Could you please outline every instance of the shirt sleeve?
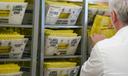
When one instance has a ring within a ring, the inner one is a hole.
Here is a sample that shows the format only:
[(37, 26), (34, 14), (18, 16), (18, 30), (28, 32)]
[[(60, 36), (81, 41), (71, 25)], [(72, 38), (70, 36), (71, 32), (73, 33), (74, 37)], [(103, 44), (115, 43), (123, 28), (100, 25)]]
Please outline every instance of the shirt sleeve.
[(81, 69), (80, 76), (102, 76), (103, 72), (103, 65), (100, 52), (98, 46), (97, 45), (95, 46), (94, 47), (92, 50), (90, 57), (83, 65)]

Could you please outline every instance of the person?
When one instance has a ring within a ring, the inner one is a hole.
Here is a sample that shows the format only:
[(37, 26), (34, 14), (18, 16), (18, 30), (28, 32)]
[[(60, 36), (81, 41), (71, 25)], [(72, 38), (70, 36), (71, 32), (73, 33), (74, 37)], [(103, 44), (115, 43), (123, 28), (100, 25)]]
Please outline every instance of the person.
[[(110, 0), (109, 5), (110, 5), (111, 13), (111, 17), (114, 27), (117, 31), (117, 33), (112, 37), (108, 39), (104, 39), (96, 43), (92, 50), (91, 54), (88, 60), (83, 64), (80, 72), (80, 76), (128, 76), (128, 0)], [(105, 37), (98, 35), (96, 35), (96, 38), (95, 35), (93, 39), (95, 42), (97, 38), (99, 40)]]

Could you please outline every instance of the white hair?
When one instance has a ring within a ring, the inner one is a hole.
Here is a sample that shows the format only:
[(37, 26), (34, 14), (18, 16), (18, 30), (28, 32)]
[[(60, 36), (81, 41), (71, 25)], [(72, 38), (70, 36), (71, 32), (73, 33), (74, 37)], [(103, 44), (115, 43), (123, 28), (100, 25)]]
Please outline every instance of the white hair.
[(120, 20), (125, 24), (128, 24), (128, 0), (110, 0), (109, 3), (111, 11), (115, 10), (113, 11), (117, 12), (117, 15)]

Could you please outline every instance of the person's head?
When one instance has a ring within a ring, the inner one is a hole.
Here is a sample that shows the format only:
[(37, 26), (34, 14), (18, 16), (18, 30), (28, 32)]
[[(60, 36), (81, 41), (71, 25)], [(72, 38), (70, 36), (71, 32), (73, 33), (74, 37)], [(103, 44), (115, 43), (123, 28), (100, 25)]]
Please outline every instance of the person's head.
[(114, 26), (117, 30), (121, 29), (123, 26), (128, 25), (128, 0), (110, 0), (109, 3), (111, 11), (112, 23), (113, 21)]

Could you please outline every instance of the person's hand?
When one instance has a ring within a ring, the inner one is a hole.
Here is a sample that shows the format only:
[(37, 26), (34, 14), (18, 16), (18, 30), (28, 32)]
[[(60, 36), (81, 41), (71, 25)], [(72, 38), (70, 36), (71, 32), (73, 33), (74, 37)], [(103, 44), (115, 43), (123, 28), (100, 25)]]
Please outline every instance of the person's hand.
[[(111, 17), (111, 14), (110, 13), (106, 13), (102, 16), (106, 16)], [(109, 26), (108, 24), (108, 28), (113, 28), (112, 22)]]
[(93, 45), (97, 43), (97, 42), (105, 39), (106, 37), (104, 35), (100, 34), (93, 34), (95, 35), (91, 36), (91, 38)]

